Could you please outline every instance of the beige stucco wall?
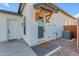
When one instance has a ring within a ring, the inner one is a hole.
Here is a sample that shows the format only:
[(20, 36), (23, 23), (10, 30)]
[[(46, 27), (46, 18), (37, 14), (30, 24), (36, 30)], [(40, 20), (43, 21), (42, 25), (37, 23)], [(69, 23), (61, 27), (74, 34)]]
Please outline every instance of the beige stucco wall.
[[(0, 12), (0, 39), (2, 36), (2, 40), (1, 38), (0, 41), (5, 41), (9, 39), (8, 36), (8, 20), (16, 20), (17, 22), (17, 26), (13, 28), (17, 28), (15, 31), (17, 31), (17, 33), (15, 33), (16, 37), (16, 39), (18, 39), (22, 38), (22, 33), (23, 35), (22, 30), (23, 32), (21, 24), (22, 23), (21, 19), (22, 21), (21, 17), (22, 16), (20, 16), (9, 14), (4, 13)], [(14, 31), (10, 31), (13, 32), (14, 32)], [(11, 34), (10, 36), (12, 36)], [(12, 24), (11, 23), (11, 25), (12, 25)], [(4, 38), (6, 39), (3, 39)]]
[(66, 19), (72, 23), (73, 26), (74, 24), (77, 25), (77, 19), (72, 17), (72, 16), (67, 15), (67, 14), (62, 11), (60, 11), (60, 14), (64, 16)]
[(6, 18), (4, 18), (4, 17), (0, 15), (0, 42), (7, 41), (7, 24), (6, 21), (7, 23)]
[[(5, 23), (1, 23), (0, 26), (1, 26), (5, 25), (3, 26), (7, 29), (5, 30), (2, 29), (4, 28), (0, 27), (2, 28), (0, 32), (2, 33), (4, 30), (4, 33), (6, 34), (0, 34), (0, 36), (3, 35), (3, 37), (6, 37), (4, 40), (9, 40), (7, 38), (8, 33), (6, 32), (8, 31), (7, 28), (6, 24), (7, 26), (7, 21), (8, 19), (12, 19), (13, 21), (13, 19), (17, 21), (18, 25), (18, 29), (16, 30), (18, 35), (17, 34), (18, 39), (21, 38), (23, 38), (28, 45), (29, 43), (29, 46), (33, 46), (39, 44), (40, 42), (41, 40), (41, 42), (46, 41), (53, 40), (62, 36), (62, 31), (63, 33), (64, 28), (63, 28), (66, 23), (69, 25), (74, 25), (75, 24), (74, 21), (71, 21), (70, 18), (69, 18), (65, 16), (59, 12), (57, 13), (53, 13), (53, 14), (50, 19), (49, 22), (50, 23), (45, 23), (45, 27), (44, 25), (45, 30), (44, 34), (44, 38), (40, 39), (38, 39), (38, 23), (35, 18), (35, 10), (32, 3), (30, 4), (31, 3), (27, 4), (26, 4), (22, 13), (23, 17), (9, 14), (1, 13), (0, 14), (1, 18), (0, 16), (0, 22), (4, 22), (5, 20)], [(24, 18), (25, 16), (26, 18), (26, 34), (23, 34), (23, 27), (22, 23), (25, 23), (23, 22)], [(56, 35), (57, 32), (57, 37)], [(14, 28), (16, 28), (15, 26)]]
[[(71, 20), (69, 19), (71, 18), (68, 18), (59, 12), (58, 13), (54, 13), (51, 18), (50, 17), (49, 23), (47, 23), (46, 27), (45, 27), (47, 31), (46, 34), (47, 32), (47, 36), (49, 36), (49, 39), (54, 39), (58, 38), (62, 36), (62, 33), (64, 29), (64, 25), (75, 25), (75, 22)], [(56, 33), (58, 33), (57, 35), (56, 37)]]
[(37, 43), (37, 25), (35, 21), (35, 14), (34, 13), (35, 11), (33, 7), (33, 4), (29, 4), (31, 3), (27, 4), (26, 5), (24, 9), (22, 15), (23, 13), (23, 17), (27, 16), (26, 17), (26, 35), (23, 35), (23, 37), (27, 44), (28, 43), (31, 47), (32, 45)]
[[(23, 12), (23, 17), (26, 16), (26, 35), (24, 35), (24, 40), (31, 46), (33, 46), (39, 44), (40, 42), (41, 40), (41, 42), (46, 41), (52, 40), (58, 38), (62, 36), (62, 33), (64, 29), (64, 27), (63, 29), (64, 25), (66, 25), (67, 22), (67, 25), (74, 25), (74, 22), (70, 20), (67, 20), (70, 18), (68, 18), (59, 12), (58, 13), (54, 13), (50, 19), (48, 24), (47, 22), (44, 27), (45, 28), (44, 37), (45, 38), (39, 39), (38, 38), (38, 23), (35, 18), (35, 9), (33, 8), (33, 4), (26, 4), (26, 5)], [(58, 33), (57, 37), (56, 34), (56, 33)]]

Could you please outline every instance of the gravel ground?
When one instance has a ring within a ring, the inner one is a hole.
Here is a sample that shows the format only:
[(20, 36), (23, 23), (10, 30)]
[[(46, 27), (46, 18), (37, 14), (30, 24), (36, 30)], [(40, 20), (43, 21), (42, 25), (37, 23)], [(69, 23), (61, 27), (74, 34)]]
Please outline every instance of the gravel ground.
[(55, 53), (50, 56), (78, 56), (78, 54), (76, 52), (76, 40), (72, 41), (60, 39), (55, 40), (51, 41), (53, 44), (60, 45), (62, 48)]

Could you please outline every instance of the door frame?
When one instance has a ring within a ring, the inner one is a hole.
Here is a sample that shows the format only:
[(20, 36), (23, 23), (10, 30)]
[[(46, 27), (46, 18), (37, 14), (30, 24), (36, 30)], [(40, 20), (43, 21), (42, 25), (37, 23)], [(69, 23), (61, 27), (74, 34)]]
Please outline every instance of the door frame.
[[(45, 30), (44, 25), (45, 27), (45, 22), (43, 17), (39, 18), (37, 21), (38, 23), (38, 27), (44, 27), (43, 28), (43, 37), (42, 38), (38, 38), (38, 41), (41, 41), (45, 39)], [(39, 24), (39, 22), (43, 22), (43, 24)], [(39, 35), (39, 33), (37, 34)], [(38, 28), (38, 29), (39, 29), (40, 28)], [(39, 37), (40, 36), (38, 36), (38, 37)]]
[[(9, 24), (10, 21), (15, 21), (16, 22), (18, 20), (14, 19), (7, 19), (7, 30), (8, 28), (7, 33), (8, 31), (7, 35), (8, 33), (7, 37), (8, 35), (8, 40), (11, 40), (18, 39), (16, 38), (18, 37), (14, 38), (9, 37), (11, 36), (10, 32), (11, 32), (9, 28), (10, 24), (9, 26), (10, 22)], [(15, 35), (16, 35), (16, 34), (15, 33)], [(10, 38), (11, 38), (12, 39), (10, 39)]]

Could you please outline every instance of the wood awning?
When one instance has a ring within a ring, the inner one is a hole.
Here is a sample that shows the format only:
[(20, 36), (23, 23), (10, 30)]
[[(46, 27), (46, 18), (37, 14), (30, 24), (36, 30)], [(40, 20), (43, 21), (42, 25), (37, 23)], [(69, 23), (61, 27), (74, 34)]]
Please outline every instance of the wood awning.
[[(36, 13), (35, 11), (36, 16), (36, 20), (39, 20), (39, 17), (41, 17), (45, 18), (45, 21), (48, 22), (48, 21), (53, 13), (53, 12), (48, 10), (44, 8), (39, 8), (41, 9), (36, 9)], [(43, 13), (44, 16), (42, 16)]]
[(56, 13), (60, 10), (53, 7), (50, 7), (48, 4), (44, 3), (37, 3), (33, 5), (35, 9), (40, 9), (41, 8), (46, 10), (49, 11)]

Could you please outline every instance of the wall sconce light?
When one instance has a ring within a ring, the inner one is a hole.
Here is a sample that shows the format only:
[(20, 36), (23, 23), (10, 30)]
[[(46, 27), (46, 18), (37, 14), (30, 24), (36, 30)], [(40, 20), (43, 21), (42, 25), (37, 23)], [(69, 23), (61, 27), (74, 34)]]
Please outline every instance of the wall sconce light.
[(24, 26), (24, 23), (21, 23), (21, 26)]

